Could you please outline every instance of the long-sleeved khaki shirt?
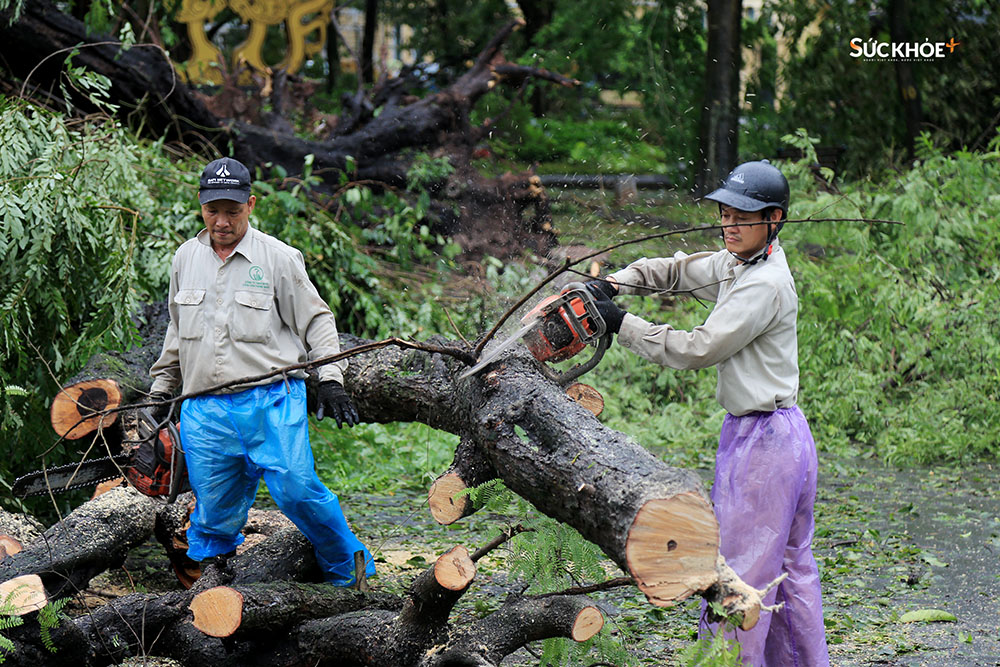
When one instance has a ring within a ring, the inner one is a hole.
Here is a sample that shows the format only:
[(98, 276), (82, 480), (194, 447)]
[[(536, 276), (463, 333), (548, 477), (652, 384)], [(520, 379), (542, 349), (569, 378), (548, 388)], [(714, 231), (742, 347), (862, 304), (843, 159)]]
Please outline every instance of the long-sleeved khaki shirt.
[(671, 258), (642, 259), (609, 276), (620, 284), (620, 294), (649, 294), (648, 289), (693, 290), (696, 297), (717, 302), (705, 323), (689, 331), (677, 330), (666, 324), (652, 324), (633, 314), (625, 314), (618, 339), (620, 344), (652, 362), (678, 369), (717, 367), (717, 400), (729, 413), (738, 416), (757, 411), (770, 411), (795, 405), (798, 389), (797, 338), (796, 334), (797, 296), (784, 252), (775, 240), (770, 258), (752, 265), (741, 264), (726, 250), (688, 255), (680, 251)]
[[(150, 392), (172, 392), (182, 383), (184, 393), (200, 391), (220, 384), (265, 373), (283, 367), (336, 354), (340, 349), (334, 316), (307, 276), (302, 255), (298, 250), (250, 226), (230, 256), (224, 262), (211, 247), (207, 229), (183, 244), (173, 256), (168, 301), (170, 320), (160, 356), (150, 370), (154, 381)], [(346, 360), (318, 367), (319, 379), (343, 381)], [(250, 386), (275, 382), (279, 376), (222, 390), (218, 393), (237, 392)], [(291, 377), (305, 378), (305, 370), (290, 372)]]

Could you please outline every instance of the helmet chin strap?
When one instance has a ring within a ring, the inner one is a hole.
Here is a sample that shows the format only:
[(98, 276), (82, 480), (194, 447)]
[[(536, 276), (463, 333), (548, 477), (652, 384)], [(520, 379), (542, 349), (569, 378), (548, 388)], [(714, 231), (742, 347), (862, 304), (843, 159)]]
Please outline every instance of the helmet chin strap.
[(751, 258), (745, 258), (735, 253), (730, 253), (745, 266), (751, 266), (761, 261), (766, 261), (772, 252), (772, 246), (773, 242), (777, 236), (777, 231), (778, 225), (769, 221), (768, 226), (769, 230), (767, 239), (761, 251)]

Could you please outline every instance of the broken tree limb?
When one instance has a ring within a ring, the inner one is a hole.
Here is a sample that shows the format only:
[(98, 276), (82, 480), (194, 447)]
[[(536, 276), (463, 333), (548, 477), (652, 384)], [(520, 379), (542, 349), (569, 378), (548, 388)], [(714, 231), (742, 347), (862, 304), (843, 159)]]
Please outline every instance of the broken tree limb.
[(319, 581), (322, 577), (312, 545), (297, 528), (291, 526), (279, 530), (263, 541), (227, 560), (224, 569), (214, 565), (205, 568), (191, 590), (196, 593), (215, 586), (230, 585), (236, 586), (245, 584), (275, 581)]
[(421, 667), (445, 667), (449, 665), (469, 665), (498, 666), (505, 657), (529, 642), (551, 637), (565, 637), (580, 642), (593, 637), (603, 626), (603, 616), (590, 599), (583, 596), (562, 596), (542, 599), (515, 597), (508, 601), (496, 612), (464, 629), (440, 650), (429, 654), (419, 663)]
[(135, 402), (146, 395), (152, 383), (148, 370), (155, 360), (169, 321), (169, 316), (165, 302), (146, 304), (135, 320), (138, 336), (149, 343), (120, 352), (104, 352), (93, 355), (76, 375), (65, 381), (53, 400), (50, 409), (50, 421), (56, 434), (71, 440), (79, 439), (99, 429), (106, 431), (102, 436), (110, 443), (120, 439), (120, 432), (114, 432), (111, 427), (117, 422), (118, 412), (114, 409), (124, 404)]
[[(501, 27), (470, 69), (443, 90), (420, 98), (408, 95), (406, 103), (382, 105), (381, 113), (343, 114), (344, 127), (336, 127), (328, 141), (309, 141), (289, 132), (252, 124), (245, 119), (216, 117), (198, 94), (181, 82), (163, 49), (143, 43), (124, 50), (113, 36), (90, 34), (83, 24), (50, 0), (32, 0), (10, 26), (13, 10), (0, 11), (0, 51), (12, 86), (22, 88), (51, 106), (69, 104), (83, 116), (98, 110), (87, 96), (70, 92), (68, 100), (63, 100), (64, 88), (55, 84), (62, 79), (65, 58), (73, 52), (73, 65), (105, 76), (111, 81), (108, 103), (119, 106), (119, 120), (156, 140), (163, 138), (206, 153), (230, 154), (254, 170), (281, 167), (291, 176), (301, 176), (307, 156), (312, 156), (313, 173), (326, 181), (313, 190), (326, 196), (337, 190), (346, 171), (352, 180), (370, 180), (405, 189), (414, 154), (422, 152), (449, 159), (455, 169), (455, 178), (429, 185), (440, 220), (430, 215), (426, 222), (449, 236), (487, 217), (493, 230), (505, 229), (504, 242), (488, 250), (519, 254), (526, 247), (543, 249), (555, 244), (545, 193), (536, 176), (528, 172), (484, 179), (470, 166), (473, 149), (496, 129), (488, 122), (476, 127), (469, 121), (479, 100), (499, 85), (520, 86), (527, 78), (572, 87), (580, 82), (537, 68), (508, 63), (501, 48), (518, 25), (517, 21)], [(353, 100), (355, 108), (376, 109), (361, 90)], [(486, 249), (478, 242), (472, 252), (479, 254)]]
[(497, 473), (486, 458), (477, 454), (477, 447), (474, 441), (468, 438), (461, 438), (451, 467), (434, 481), (428, 492), (428, 501), (431, 513), (435, 520), (442, 525), (448, 525), (475, 512), (473, 504), (468, 494), (462, 492), (497, 478)]
[(380, 593), (365, 593), (347, 588), (339, 588), (324, 584), (310, 584), (295, 582), (273, 582), (264, 584), (250, 584), (236, 587), (220, 586), (195, 594), (189, 606), (194, 615), (193, 626), (212, 637), (247, 636), (259, 632), (283, 631), (305, 620), (334, 616), (365, 609), (382, 609), (397, 612), (403, 602), (396, 596)]

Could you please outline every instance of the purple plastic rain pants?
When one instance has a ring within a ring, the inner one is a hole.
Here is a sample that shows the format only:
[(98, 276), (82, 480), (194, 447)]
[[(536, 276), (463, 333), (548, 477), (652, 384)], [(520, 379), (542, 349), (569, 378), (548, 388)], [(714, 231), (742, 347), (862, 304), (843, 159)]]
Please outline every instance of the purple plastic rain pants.
[[(797, 406), (768, 413), (753, 413), (740, 417), (727, 414), (722, 428), (716, 459), (715, 477), (711, 496), (720, 527), (721, 552), (731, 567), (747, 583), (760, 589), (786, 571), (789, 576), (765, 597), (764, 604), (785, 603), (779, 612), (762, 612), (758, 624), (749, 631), (736, 630), (744, 664), (759, 667), (825, 667), (830, 665), (825, 636), (819, 574), (811, 549), (814, 526), (813, 510), (817, 485), (817, 458), (814, 441), (804, 415)], [(707, 635), (704, 621), (701, 635)]]
[(311, 542), (326, 581), (338, 586), (348, 586), (354, 583), (354, 553), (364, 551), (367, 576), (375, 575), (373, 558), (347, 524), (337, 497), (324, 486), (317, 476), (308, 436), (305, 385), (302, 379), (289, 379), (287, 384), (281, 381), (231, 394), (197, 396), (182, 403), (180, 433), (191, 485), (197, 500), (187, 533), (188, 556), (195, 561), (233, 551), (245, 539), (241, 533), (262, 477), (277, 505)]

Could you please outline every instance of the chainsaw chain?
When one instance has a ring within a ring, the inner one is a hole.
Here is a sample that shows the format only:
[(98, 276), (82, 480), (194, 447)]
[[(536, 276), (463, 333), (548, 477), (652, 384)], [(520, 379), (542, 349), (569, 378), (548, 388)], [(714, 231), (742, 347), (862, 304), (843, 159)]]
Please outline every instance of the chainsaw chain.
[[(55, 493), (60, 493), (85, 488), (91, 488), (96, 484), (123, 476), (119, 468), (123, 470), (127, 463), (126, 454), (113, 457), (107, 457), (96, 459), (89, 459), (81, 463), (73, 463), (47, 469), (46, 481), (50, 483), (43, 489), (29, 493), (24, 497), (42, 495), (50, 490)], [(66, 486), (52, 481), (65, 473), (71, 473), (78, 470), (83, 471), (88, 468), (101, 466), (110, 462), (115, 463), (117, 467), (112, 469), (105, 475), (93, 478), (86, 478), (81, 481)], [(19, 477), (15, 481), (13, 487), (17, 487), (22, 480), (39, 478), (43, 474), (44, 470), (38, 470)]]

